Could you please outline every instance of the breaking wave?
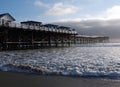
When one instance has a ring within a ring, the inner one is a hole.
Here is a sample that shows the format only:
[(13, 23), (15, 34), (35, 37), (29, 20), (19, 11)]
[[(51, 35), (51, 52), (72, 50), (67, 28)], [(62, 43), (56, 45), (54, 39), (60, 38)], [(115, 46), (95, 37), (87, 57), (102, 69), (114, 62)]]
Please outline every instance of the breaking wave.
[(63, 68), (60, 70), (58, 70), (54, 71), (56, 70), (52, 70), (46, 69), (36, 68), (32, 66), (19, 65), (7, 64), (8, 65), (4, 65), (0, 67), (0, 71), (4, 71), (17, 72), (25, 73), (32, 74), (48, 75), (57, 75), (68, 76), (72, 76), (77, 77), (75, 76), (80, 77), (97, 77), (104, 78), (102, 77), (107, 78), (113, 78), (120, 79), (120, 73), (118, 72), (112, 71), (114, 72), (110, 71), (100, 71), (102, 70), (96, 71), (79, 71), (81, 70), (77, 67), (75, 67), (72, 69), (69, 65), (69, 69), (68, 67), (63, 69)]
[(79, 47), (61, 48), (42, 49), (36, 50), (17, 51), (1, 52), (0, 53), (0, 71), (5, 71), (18, 72), (35, 74), (54, 75), (72, 76), (83, 77), (99, 77), (116, 78), (120, 78), (120, 47), (116, 46), (118, 47), (110, 46), (112, 47)]

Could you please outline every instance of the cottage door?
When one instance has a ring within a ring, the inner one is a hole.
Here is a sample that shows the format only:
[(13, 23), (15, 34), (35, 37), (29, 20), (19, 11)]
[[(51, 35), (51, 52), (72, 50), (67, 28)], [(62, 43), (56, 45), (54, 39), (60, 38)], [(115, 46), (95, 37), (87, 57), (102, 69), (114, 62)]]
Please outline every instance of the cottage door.
[(2, 19), (2, 24), (4, 27), (4, 19)]

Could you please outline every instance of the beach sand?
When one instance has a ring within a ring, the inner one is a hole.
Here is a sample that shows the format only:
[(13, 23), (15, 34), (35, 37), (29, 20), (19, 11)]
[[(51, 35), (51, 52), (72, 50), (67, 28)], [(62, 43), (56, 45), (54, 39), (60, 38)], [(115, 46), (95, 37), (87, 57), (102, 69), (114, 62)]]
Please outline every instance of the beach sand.
[(77, 77), (79, 78), (73, 77), (57, 76), (51, 76), (37, 75), (27, 74), (21, 73), (5, 72), (0, 72), (0, 87), (120, 87), (120, 80), (108, 80), (93, 78), (87, 78)]

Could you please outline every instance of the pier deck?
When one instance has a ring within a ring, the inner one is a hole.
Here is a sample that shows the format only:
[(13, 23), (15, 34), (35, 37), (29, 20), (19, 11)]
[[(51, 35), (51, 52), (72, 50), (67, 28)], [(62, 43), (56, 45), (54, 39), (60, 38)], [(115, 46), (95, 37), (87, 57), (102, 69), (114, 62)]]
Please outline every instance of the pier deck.
[(76, 33), (65, 32), (61, 32), (57, 31), (57, 32), (52, 31), (48, 31), (41, 29), (37, 30), (33, 29), (29, 29), (17, 28), (7, 27), (1, 26), (0, 29), (0, 50), (10, 50), (25, 49), (35, 49), (45, 47), (51, 47), (66, 46), (70, 46), (74, 44), (75, 42), (75, 37)]
[(26, 28), (20, 27), (12, 27), (4, 26), (0, 26), (0, 50), (15, 50), (32, 49), (37, 49), (45, 47), (58, 47), (73, 46), (77, 44), (82, 44), (95, 43), (104, 42), (108, 40), (110, 38), (106, 37), (99, 37), (81, 36), (76, 33), (78, 32), (67, 30), (57, 29), (44, 27), (36, 28), (31, 29), (30, 27)]

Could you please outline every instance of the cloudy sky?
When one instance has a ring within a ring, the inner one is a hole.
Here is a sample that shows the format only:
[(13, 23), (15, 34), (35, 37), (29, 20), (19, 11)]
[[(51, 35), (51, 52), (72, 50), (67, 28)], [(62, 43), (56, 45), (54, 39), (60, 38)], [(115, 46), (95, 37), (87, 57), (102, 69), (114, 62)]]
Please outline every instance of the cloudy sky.
[(55, 23), (63, 25), (70, 26), (73, 28), (76, 28), (80, 34), (97, 35), (99, 35), (110, 36), (111, 38), (118, 39), (120, 38), (120, 0), (1, 0), (0, 3), (0, 13), (9, 13), (15, 17), (17, 21), (18, 22), (26, 20), (32, 20), (41, 21), (45, 23)]

